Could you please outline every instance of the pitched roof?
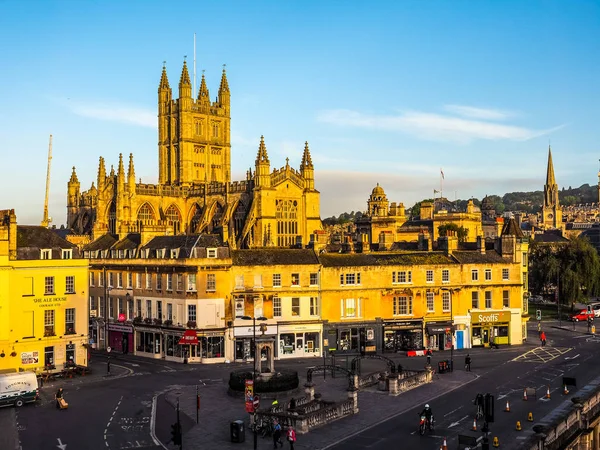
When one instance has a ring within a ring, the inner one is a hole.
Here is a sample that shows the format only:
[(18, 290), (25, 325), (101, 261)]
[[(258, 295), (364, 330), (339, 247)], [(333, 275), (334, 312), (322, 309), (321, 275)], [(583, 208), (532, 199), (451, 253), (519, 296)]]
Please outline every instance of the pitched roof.
[(486, 253), (482, 253), (479, 251), (461, 251), (460, 250), (452, 252), (452, 256), (460, 263), (463, 264), (489, 264), (508, 263), (511, 261), (504, 258), (495, 251), (486, 251)]
[(192, 235), (156, 236), (141, 248), (150, 250), (163, 249), (172, 249), (183, 248), (190, 249), (194, 247), (194, 246), (202, 248), (211, 247), (219, 247), (223, 246), (220, 236), (205, 234), (200, 235), (196, 234)]
[(325, 267), (362, 266), (383, 266), (396, 265), (400, 266), (419, 265), (441, 265), (456, 264), (456, 260), (442, 252), (424, 252), (417, 252), (370, 253), (342, 254), (324, 253), (318, 256), (321, 264)]
[(137, 249), (140, 244), (141, 240), (141, 235), (138, 233), (129, 233), (122, 239), (113, 245), (111, 249), (116, 250), (124, 250)]
[(505, 236), (509, 235), (514, 236), (518, 238), (522, 238), (524, 236), (522, 231), (514, 218), (510, 218), (504, 225), (501, 234), (501, 236)]
[(19, 226), (17, 228), (17, 248), (27, 248), (48, 249), (52, 248), (71, 249), (77, 246), (65, 240), (52, 230), (41, 226)]
[(551, 232), (547, 232), (540, 234), (533, 234), (533, 238), (535, 242), (546, 243), (553, 243), (566, 244), (569, 240), (557, 233)]
[(232, 252), (232, 260), (234, 265), (242, 266), (265, 265), (288, 265), (292, 264), (299, 265), (319, 264), (319, 261), (313, 249), (276, 249), (267, 248), (263, 249), (236, 250)]
[(110, 234), (105, 234), (84, 247), (83, 251), (88, 251), (109, 250), (118, 240), (118, 236)]

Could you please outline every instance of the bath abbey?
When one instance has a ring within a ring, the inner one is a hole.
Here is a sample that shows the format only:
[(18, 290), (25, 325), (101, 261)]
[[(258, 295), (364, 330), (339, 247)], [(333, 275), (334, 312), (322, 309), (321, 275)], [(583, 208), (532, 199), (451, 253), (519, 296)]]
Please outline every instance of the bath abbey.
[(322, 229), (320, 214), (320, 194), (314, 187), (314, 169), (308, 143), (304, 144), (302, 159), (299, 169), (292, 168), (287, 161), (282, 168), (271, 168), (264, 137), (260, 137), (254, 168), (247, 171), (245, 180), (231, 181), (230, 89), (224, 69), (215, 101), (211, 101), (204, 74), (195, 99), (187, 66), (184, 60), (178, 87), (178, 98), (174, 99), (164, 65), (158, 89), (158, 184), (145, 184), (136, 179), (133, 154), (129, 154), (126, 172), (124, 157), (120, 155), (116, 171), (113, 165), (107, 172), (107, 162), (100, 156), (96, 182), (86, 191), (81, 191), (75, 167), (68, 183), (67, 226), (77, 234), (95, 240), (108, 233), (122, 238), (132, 233), (139, 236), (143, 243), (158, 235), (216, 233), (232, 248), (281, 247), (306, 246), (314, 232)]

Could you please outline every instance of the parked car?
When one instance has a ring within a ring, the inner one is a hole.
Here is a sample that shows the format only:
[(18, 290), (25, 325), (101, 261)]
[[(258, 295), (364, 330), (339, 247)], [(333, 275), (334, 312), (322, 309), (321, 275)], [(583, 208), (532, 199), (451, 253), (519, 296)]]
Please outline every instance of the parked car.
[(600, 317), (600, 303), (591, 303), (587, 306), (594, 312), (595, 317)]
[(590, 312), (589, 313), (587, 309), (581, 309), (580, 312), (573, 314), (570, 319), (575, 322), (580, 321), (587, 321), (589, 317), (593, 318), (595, 317), (595, 312)]

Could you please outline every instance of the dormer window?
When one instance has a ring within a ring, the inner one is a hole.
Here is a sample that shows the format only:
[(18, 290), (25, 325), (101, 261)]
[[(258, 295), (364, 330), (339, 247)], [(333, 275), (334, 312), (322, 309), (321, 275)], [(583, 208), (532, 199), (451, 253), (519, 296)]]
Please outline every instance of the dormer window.
[(62, 259), (72, 259), (72, 249), (62, 249)]
[(50, 249), (41, 249), (40, 252), (40, 259), (45, 260), (53, 259), (52, 258), (52, 250)]
[(119, 253), (118, 257), (119, 259), (123, 259), (125, 255), (124, 252), (124, 250), (119, 250), (118, 253)]
[(179, 249), (171, 249), (170, 252), (170, 258), (175, 259), (177, 259), (179, 254)]
[(156, 253), (157, 258), (163, 258), (165, 257), (166, 249), (158, 249), (157, 248)]
[(217, 258), (217, 249), (215, 248), (208, 248), (207, 251), (207, 258)]

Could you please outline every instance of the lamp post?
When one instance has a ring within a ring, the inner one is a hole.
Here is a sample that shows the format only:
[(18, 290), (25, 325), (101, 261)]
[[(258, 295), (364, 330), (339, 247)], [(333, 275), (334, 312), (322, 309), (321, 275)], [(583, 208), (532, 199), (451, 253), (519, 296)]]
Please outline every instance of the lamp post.
[[(253, 324), (253, 345), (254, 349), (253, 368), (253, 395), (256, 395), (256, 366), (257, 356), (256, 333), (256, 320), (267, 320), (267, 318), (262, 316), (258, 317), (242, 316), (241, 319), (246, 320), (252, 320)], [(257, 450), (258, 435), (255, 427), (253, 434), (253, 449)], [(256, 412), (253, 407), (253, 422), (256, 428), (256, 421), (255, 416)]]
[(456, 291), (456, 292), (460, 291), (460, 287), (453, 290), (452, 288), (446, 288), (442, 287), (441, 290), (449, 293), (450, 297), (450, 310), (451, 332), (451, 365), (450, 370), (453, 371), (453, 362), (454, 340), (454, 334), (453, 313), (453, 292)]

